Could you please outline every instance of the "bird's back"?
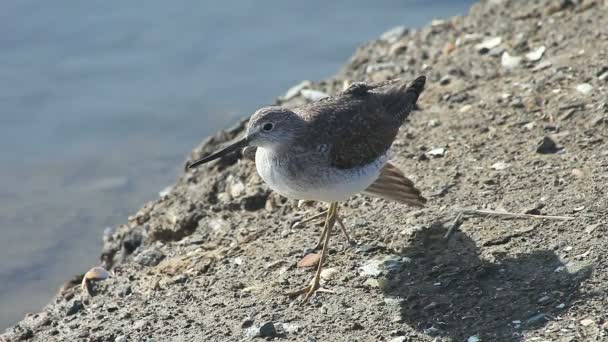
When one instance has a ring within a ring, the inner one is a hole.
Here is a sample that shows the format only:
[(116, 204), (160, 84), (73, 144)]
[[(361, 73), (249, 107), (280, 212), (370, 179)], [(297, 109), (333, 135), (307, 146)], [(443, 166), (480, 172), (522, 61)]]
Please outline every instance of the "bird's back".
[(386, 153), (392, 144), (400, 127), (416, 104), (417, 99), (423, 90), (426, 78), (421, 75), (409, 87), (406, 82), (399, 80), (381, 84), (375, 84), (355, 83), (341, 94), (293, 110), (300, 116), (309, 123), (309, 132), (296, 143), (305, 146), (316, 145), (326, 149), (331, 166), (340, 169), (349, 169), (363, 166), (373, 162)]

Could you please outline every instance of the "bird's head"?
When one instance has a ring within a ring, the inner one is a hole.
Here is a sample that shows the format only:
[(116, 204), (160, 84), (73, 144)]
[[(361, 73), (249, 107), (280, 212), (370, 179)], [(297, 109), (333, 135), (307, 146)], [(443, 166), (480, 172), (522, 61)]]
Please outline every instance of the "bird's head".
[(305, 128), (306, 124), (302, 118), (292, 111), (278, 106), (269, 106), (257, 110), (251, 117), (248, 123), (246, 133), (244, 137), (232, 144), (219, 151), (208, 156), (188, 164), (186, 168), (192, 168), (219, 158), (227, 154), (247, 146), (251, 146), (277, 150), (285, 148), (288, 148), (290, 142), (294, 141)]

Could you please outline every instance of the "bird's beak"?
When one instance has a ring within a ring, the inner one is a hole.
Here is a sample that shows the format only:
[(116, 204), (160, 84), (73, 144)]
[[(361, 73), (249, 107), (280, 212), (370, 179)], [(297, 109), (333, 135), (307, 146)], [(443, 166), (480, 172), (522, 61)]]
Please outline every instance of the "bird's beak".
[(186, 165), (186, 169), (193, 168), (198, 166), (220, 158), (225, 155), (245, 147), (249, 144), (248, 138), (245, 135), (245, 137), (219, 151), (208, 156), (187, 164)]

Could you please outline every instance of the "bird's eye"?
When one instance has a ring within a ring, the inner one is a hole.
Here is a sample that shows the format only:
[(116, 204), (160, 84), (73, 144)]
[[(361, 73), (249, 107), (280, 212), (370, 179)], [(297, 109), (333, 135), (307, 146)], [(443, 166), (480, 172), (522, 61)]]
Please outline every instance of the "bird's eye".
[(265, 123), (262, 128), (265, 132), (267, 132), (271, 131), (274, 127), (275, 126), (271, 123)]

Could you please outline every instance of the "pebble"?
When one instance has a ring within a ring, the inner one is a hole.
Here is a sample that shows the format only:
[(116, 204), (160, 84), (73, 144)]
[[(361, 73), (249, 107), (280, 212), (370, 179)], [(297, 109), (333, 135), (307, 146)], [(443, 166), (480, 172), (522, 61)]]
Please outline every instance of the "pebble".
[(444, 156), (446, 151), (445, 148), (436, 148), (427, 152), (428, 155), (435, 157), (442, 157)]
[(474, 47), (480, 54), (484, 54), (489, 52), (492, 48), (496, 47), (502, 43), (502, 38), (500, 37), (494, 37), (486, 39), (482, 42), (475, 45)]
[(542, 46), (530, 52), (525, 55), (526, 59), (530, 61), (537, 61), (541, 59), (543, 55), (546, 50), (546, 46)]
[(472, 336), (470, 336), (467, 340), (467, 342), (479, 342), (480, 340), (480, 338), (478, 336), (474, 335)]
[(273, 323), (271, 322), (265, 322), (259, 329), (259, 336), (264, 337), (272, 337), (276, 335), (276, 329)]
[(380, 246), (376, 244), (362, 244), (356, 248), (356, 252), (361, 253), (369, 253), (382, 249), (382, 246)]
[(555, 308), (557, 309), (561, 309), (565, 308), (565, 304), (563, 303), (558, 304)]
[(66, 311), (66, 316), (70, 316), (75, 314), (79, 312), (80, 310), (84, 308), (84, 307), (81, 301), (79, 300), (74, 300), (71, 304)]
[(375, 277), (380, 275), (385, 271), (390, 273), (399, 271), (403, 266), (404, 263), (410, 261), (410, 259), (398, 257), (399, 256), (387, 256), (381, 259), (374, 259), (370, 260), (365, 264), (358, 269), (361, 276), (366, 276)]
[(173, 185), (170, 185), (166, 187), (159, 192), (159, 197), (163, 198), (169, 195), (169, 194), (172, 190), (173, 189)]
[(394, 338), (389, 341), (390, 342), (403, 342), (407, 341), (407, 338), (404, 336), (401, 336)]
[(114, 342), (127, 342), (127, 337), (124, 335), (120, 335), (115, 338)]
[(381, 63), (369, 65), (366, 68), (366, 73), (369, 74), (388, 69), (394, 69), (398, 68), (398, 65), (392, 62), (388, 62), (386, 63)]
[(297, 324), (291, 323), (279, 323), (275, 325), (275, 326), (281, 330), (286, 333), (296, 334), (297, 333), (301, 330), (301, 326)]
[(289, 88), (282, 98), (282, 100), (286, 101), (291, 99), (299, 95), (301, 91), (302, 90), (311, 86), (313, 86), (312, 85), (311, 81), (307, 80), (305, 80), (290, 88)]
[(608, 71), (607, 71), (603, 73), (598, 76), (598, 78), (600, 81), (607, 80), (608, 78)]
[(320, 277), (325, 280), (329, 280), (335, 277), (339, 272), (337, 268), (323, 268), (321, 272)]
[(536, 153), (543, 154), (550, 154), (555, 153), (559, 151), (559, 149), (557, 146), (556, 142), (549, 137), (545, 136), (537, 145), (536, 149)]
[(587, 327), (585, 326), (589, 326), (595, 323), (595, 321), (594, 320), (590, 318), (587, 318), (580, 321), (580, 323), (581, 325)]
[(501, 64), (504, 68), (509, 69), (513, 69), (517, 67), (521, 64), (522, 58), (523, 57), (515, 56), (511, 56), (508, 52), (504, 51), (502, 55), (501, 60)]
[(495, 170), (504, 170), (510, 167), (510, 164), (505, 162), (497, 162), (492, 165), (491, 168)]
[(329, 96), (327, 93), (321, 91), (309, 89), (302, 89), (301, 92), (302, 96), (307, 99), (311, 101), (316, 101), (320, 100)]
[(166, 256), (157, 248), (151, 248), (143, 251), (136, 256), (133, 261), (143, 266), (155, 266), (159, 264)]
[(379, 288), (380, 286), (380, 284), (378, 280), (374, 278), (368, 278), (364, 283), (364, 285), (374, 288)]
[(526, 320), (526, 324), (533, 324), (541, 322), (542, 320), (546, 320), (546, 316), (544, 313), (540, 313), (531, 317)]
[(595, 224), (589, 225), (585, 228), (585, 232), (589, 234), (590, 234), (602, 224), (597, 223), (599, 224)]
[(380, 36), (380, 39), (385, 41), (389, 43), (394, 43), (398, 40), (409, 31), (408, 30), (405, 26), (397, 26), (385, 32)]
[(593, 89), (593, 86), (587, 83), (577, 84), (576, 89), (577, 91), (582, 94), (585, 95), (589, 94)]
[(548, 61), (543, 61), (532, 68), (532, 71), (537, 71), (549, 68), (550, 67), (553, 65), (552, 62)]
[(319, 261), (320, 261), (321, 255), (317, 253), (310, 253), (305, 256), (300, 260), (296, 263), (298, 268), (313, 267), (317, 265), (318, 265)]
[(370, 260), (365, 264), (359, 268), (360, 275), (365, 276), (379, 276), (382, 272), (381, 265), (382, 267), (382, 261), (377, 259), (374, 259)]
[(573, 177), (580, 178), (584, 177), (584, 172), (582, 170), (578, 169), (572, 169), (571, 173)]

